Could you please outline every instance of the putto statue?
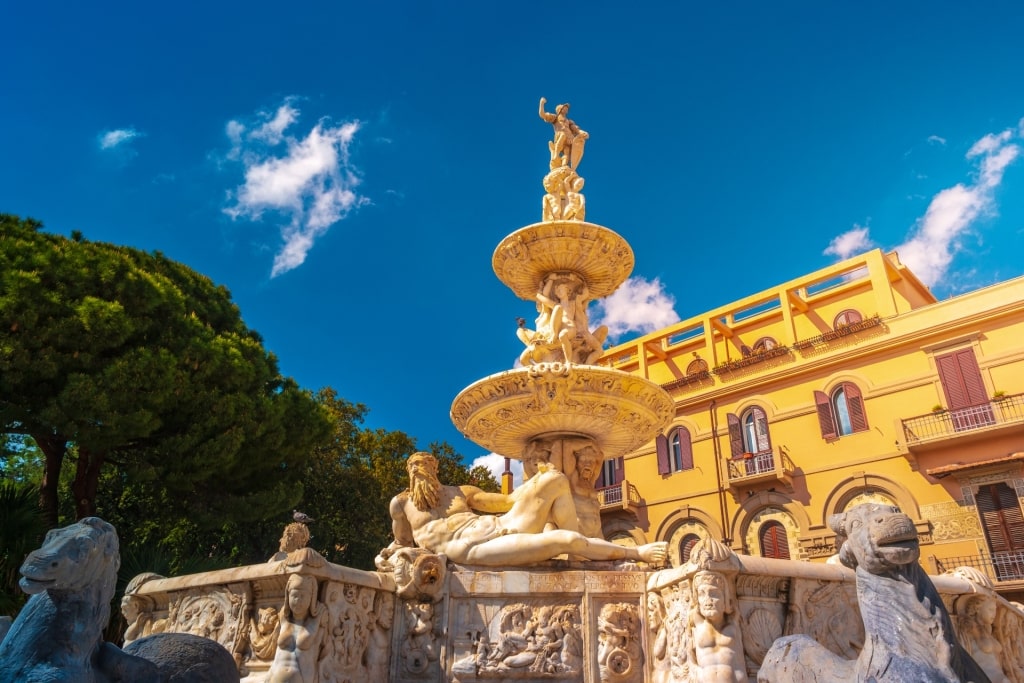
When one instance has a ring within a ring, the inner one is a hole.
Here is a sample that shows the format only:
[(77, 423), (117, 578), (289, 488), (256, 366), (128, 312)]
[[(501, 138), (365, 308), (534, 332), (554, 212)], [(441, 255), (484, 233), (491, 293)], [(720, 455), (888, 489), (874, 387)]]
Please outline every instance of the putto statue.
[[(455, 563), (488, 566), (527, 566), (565, 553), (591, 560), (629, 560), (663, 564), (666, 554), (666, 542), (652, 543), (636, 547), (623, 547), (599, 538), (587, 538), (580, 533), (569, 479), (562, 473), (542, 465), (538, 473), (509, 495), (485, 492), (474, 486), (451, 486), (441, 484), (437, 476), (437, 461), (431, 453), (419, 452), (408, 456), (407, 467), (410, 479), (409, 489), (393, 498), (390, 505), (395, 541), (379, 555), (384, 562), (401, 548), (416, 546), (437, 554), (444, 554)], [(555, 525), (553, 530), (544, 530), (549, 523)]]

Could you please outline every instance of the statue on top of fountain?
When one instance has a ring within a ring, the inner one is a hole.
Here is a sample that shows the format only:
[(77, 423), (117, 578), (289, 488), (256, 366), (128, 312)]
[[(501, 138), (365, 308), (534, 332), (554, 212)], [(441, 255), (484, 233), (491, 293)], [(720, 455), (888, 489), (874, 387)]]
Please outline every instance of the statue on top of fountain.
[(563, 361), (569, 364), (578, 363), (591, 365), (600, 357), (609, 329), (604, 325), (590, 331), (587, 310), (590, 300), (590, 294), (586, 282), (579, 274), (572, 272), (554, 272), (548, 274), (542, 281), (535, 297), (538, 312), (535, 331), (526, 328), (524, 319), (518, 319), (519, 327), (516, 334), (526, 347), (520, 356), (520, 363), (525, 366), (542, 362)]
[(378, 567), (386, 566), (390, 557), (403, 548), (416, 546), (461, 564), (488, 566), (527, 566), (565, 554), (592, 560), (630, 560), (662, 565), (666, 555), (666, 544), (662, 542), (633, 547), (619, 546), (600, 538), (589, 538), (580, 533), (570, 480), (562, 473), (541, 464), (538, 473), (511, 494), (485, 492), (476, 487), (442, 485), (437, 476), (437, 460), (431, 453), (417, 452), (408, 457), (409, 488), (392, 499), (390, 509), (395, 540), (378, 556)]
[(539, 113), (541, 119), (552, 124), (554, 131), (554, 139), (548, 143), (550, 152), (549, 173), (543, 180), (543, 185), (547, 193), (544, 198), (542, 206), (543, 221), (570, 220), (584, 221), (585, 216), (585, 199), (581, 191), (585, 180), (575, 171), (583, 155), (585, 141), (589, 138), (589, 134), (578, 127), (574, 121), (568, 118), (569, 103), (556, 105), (554, 113), (545, 111), (546, 100), (543, 96), (540, 100)]

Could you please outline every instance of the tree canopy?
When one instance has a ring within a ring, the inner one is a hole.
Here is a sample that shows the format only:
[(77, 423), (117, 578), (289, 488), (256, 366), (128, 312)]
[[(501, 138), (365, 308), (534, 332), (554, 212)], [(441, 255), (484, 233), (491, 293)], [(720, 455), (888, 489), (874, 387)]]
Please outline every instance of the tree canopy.
[(104, 471), (132, 481), (157, 481), (167, 504), (178, 506), (201, 528), (217, 527), (226, 515), (235, 521), (258, 520), (268, 511), (286, 509), (302, 496), (302, 476), (312, 448), (330, 434), (330, 417), (312, 397), (278, 371), (276, 358), (264, 349), (259, 335), (246, 327), (227, 289), (161, 254), (44, 233), (37, 222), (0, 213), (0, 432), (31, 436), (45, 455), (40, 497), (50, 525), (57, 524), (58, 484), (64, 464), (72, 466), (70, 481), (76, 518), (96, 513), (97, 490)]
[[(418, 446), (404, 432), (362, 427), (367, 407), (341, 399), (331, 387), (310, 394), (279, 373), (275, 357), (264, 349), (257, 333), (247, 328), (227, 289), (161, 254), (44, 233), (38, 222), (0, 213), (0, 517), (11, 520), (32, 519), (26, 500), (39, 497), (48, 527), (96, 513), (115, 525), (121, 537), (122, 583), (141, 570), (172, 574), (264, 561), (276, 551), (281, 532), (296, 507), (315, 517), (311, 546), (333, 562), (372, 570), (374, 556), (391, 541), (388, 500), (407, 486), (405, 460)], [(0, 612), (18, 603), (16, 567), (38, 540), (41, 527), (18, 523), (0, 541)], [(485, 468), (467, 469), (450, 445), (443, 443), (428, 446), (438, 458), (441, 481), (497, 490), (499, 485)]]

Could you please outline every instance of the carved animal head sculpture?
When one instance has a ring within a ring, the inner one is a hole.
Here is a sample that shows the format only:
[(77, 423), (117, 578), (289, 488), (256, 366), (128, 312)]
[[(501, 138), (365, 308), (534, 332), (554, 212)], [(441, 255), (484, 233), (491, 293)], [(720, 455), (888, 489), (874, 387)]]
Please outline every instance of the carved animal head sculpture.
[(417, 548), (401, 548), (393, 557), (395, 579), (397, 586), (397, 596), (407, 600), (412, 599), (435, 602), (440, 600), (446, 573), (446, 556), (436, 555)]
[(861, 567), (873, 574), (881, 574), (896, 571), (918, 560), (920, 553), (919, 542), (916, 529), (911, 518), (895, 507), (876, 504), (861, 504), (844, 513), (833, 515), (829, 518), (829, 527), (844, 541), (839, 552), (839, 559), (845, 565), (851, 568)]
[(117, 570), (120, 565), (118, 537), (113, 526), (97, 517), (87, 517), (75, 524), (48, 532), (41, 547), (29, 554), (20, 569), (22, 576), (19, 584), (25, 593), (33, 596), (46, 590), (71, 591), (81, 591), (101, 580), (104, 584), (101, 591), (108, 603), (114, 593)]

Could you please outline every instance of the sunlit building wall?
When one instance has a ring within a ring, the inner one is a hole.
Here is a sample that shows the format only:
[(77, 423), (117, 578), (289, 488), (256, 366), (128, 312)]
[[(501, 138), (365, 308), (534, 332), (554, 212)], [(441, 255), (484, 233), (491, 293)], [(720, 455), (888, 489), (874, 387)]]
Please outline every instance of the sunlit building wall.
[(676, 419), (656, 441), (618, 460), (607, 462), (600, 482), (604, 535), (621, 543), (668, 540), (672, 564), (684, 562), (690, 547), (703, 535), (726, 540), (737, 552), (821, 562), (835, 553), (837, 538), (828, 525), (829, 516), (866, 501), (897, 505), (915, 520), (922, 548), (922, 564), (932, 572), (969, 564), (986, 572), (1008, 596), (1024, 588), (1024, 468), (1024, 277), (938, 301), (895, 254), (875, 250), (609, 349), (599, 362), (660, 383), (676, 400)]

